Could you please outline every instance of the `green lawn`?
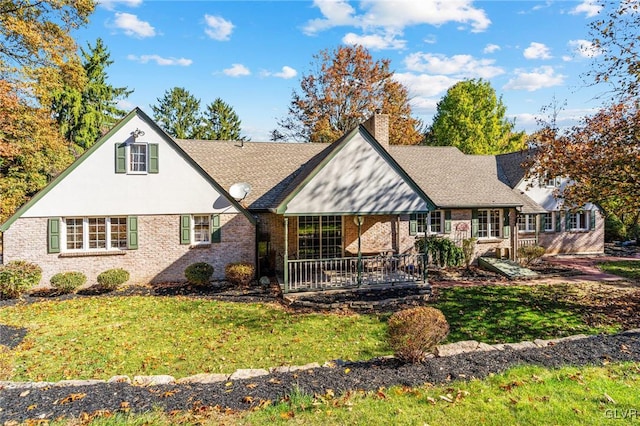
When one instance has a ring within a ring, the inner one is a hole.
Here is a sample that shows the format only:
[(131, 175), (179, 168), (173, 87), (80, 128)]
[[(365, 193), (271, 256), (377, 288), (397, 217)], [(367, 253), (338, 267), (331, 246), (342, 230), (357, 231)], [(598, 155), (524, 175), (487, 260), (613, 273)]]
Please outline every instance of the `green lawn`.
[(602, 263), (598, 265), (603, 271), (620, 276), (634, 280), (640, 280), (640, 260), (630, 260), (628, 261), (615, 261)]
[[(0, 324), (28, 327), (27, 338), (15, 350), (0, 349), (0, 380), (18, 380), (105, 379), (118, 374), (135, 375), (170, 374), (177, 378), (204, 372), (230, 373), (239, 368), (266, 368), (282, 365), (297, 365), (334, 359), (363, 360), (391, 353), (385, 342), (386, 315), (293, 314), (276, 305), (248, 303), (229, 303), (183, 297), (130, 297), (86, 297), (65, 301), (52, 300), (0, 309)], [(581, 333), (615, 332), (621, 328), (618, 324), (604, 321), (596, 326), (586, 320), (585, 313), (593, 310), (576, 286), (503, 287), (495, 286), (442, 289), (434, 305), (442, 310), (450, 323), (451, 331), (448, 342), (472, 339), (490, 343), (552, 338)]]

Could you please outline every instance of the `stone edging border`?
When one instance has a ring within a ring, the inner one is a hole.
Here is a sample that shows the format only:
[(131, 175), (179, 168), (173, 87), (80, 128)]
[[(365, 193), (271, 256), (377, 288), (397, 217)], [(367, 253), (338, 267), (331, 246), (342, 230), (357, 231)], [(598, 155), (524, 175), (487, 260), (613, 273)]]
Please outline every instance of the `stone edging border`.
[[(264, 369), (239, 369), (231, 374), (213, 374), (203, 373), (176, 379), (170, 375), (138, 375), (131, 378), (125, 375), (114, 376), (107, 380), (64, 380), (56, 382), (22, 382), (0, 381), (0, 389), (36, 389), (54, 387), (88, 386), (107, 383), (125, 383), (135, 386), (148, 386), (178, 384), (203, 384), (248, 379), (272, 374), (285, 373), (308, 370), (319, 368), (332, 368), (341, 367), (349, 363), (338, 359), (326, 362), (321, 366), (316, 362), (311, 363), (300, 366), (287, 366), (273, 367), (268, 370)], [(561, 338), (545, 340), (540, 339), (515, 343), (497, 344), (491, 345), (473, 340), (455, 342), (450, 344), (437, 346), (435, 353), (432, 357), (447, 357), (469, 352), (490, 351), (519, 350), (552, 346), (560, 342), (584, 339), (591, 336), (581, 334)], [(623, 335), (628, 334), (640, 334), (640, 328), (623, 331), (617, 334)], [(393, 358), (392, 355), (381, 358)]]

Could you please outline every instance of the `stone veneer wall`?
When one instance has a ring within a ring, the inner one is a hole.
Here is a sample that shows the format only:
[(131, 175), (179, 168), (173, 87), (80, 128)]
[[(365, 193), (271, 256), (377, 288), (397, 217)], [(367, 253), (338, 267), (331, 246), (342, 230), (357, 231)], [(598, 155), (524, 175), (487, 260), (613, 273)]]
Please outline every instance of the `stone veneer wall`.
[(129, 284), (137, 284), (184, 281), (184, 269), (190, 264), (196, 262), (208, 262), (214, 267), (214, 279), (224, 279), (224, 267), (231, 262), (245, 261), (255, 264), (255, 227), (243, 214), (220, 214), (222, 242), (200, 247), (180, 244), (179, 235), (180, 215), (168, 215), (138, 216), (138, 249), (121, 251), (111, 254), (90, 252), (82, 255), (60, 253), (54, 254), (47, 254), (47, 218), (20, 218), (4, 234), (4, 263), (14, 260), (24, 260), (38, 264), (44, 270), (40, 286), (47, 286), (51, 277), (58, 272), (71, 271), (82, 271), (88, 278), (87, 285), (95, 284), (97, 275), (105, 270), (113, 268), (124, 268), (132, 274)]

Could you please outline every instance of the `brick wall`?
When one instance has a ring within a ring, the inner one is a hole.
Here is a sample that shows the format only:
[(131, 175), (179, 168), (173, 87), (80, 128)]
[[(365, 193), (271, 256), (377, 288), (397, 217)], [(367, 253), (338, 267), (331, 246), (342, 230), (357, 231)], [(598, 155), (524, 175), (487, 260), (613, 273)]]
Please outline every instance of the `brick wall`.
[(546, 254), (552, 255), (555, 254), (600, 254), (604, 253), (604, 225), (605, 221), (602, 215), (598, 212), (594, 211), (596, 215), (595, 229), (591, 231), (564, 231), (564, 215), (562, 218), (562, 232), (540, 233), (538, 237), (538, 244), (546, 248)]
[(184, 281), (184, 269), (190, 264), (196, 262), (208, 262), (214, 267), (214, 279), (224, 279), (224, 268), (229, 262), (245, 261), (255, 263), (255, 227), (243, 214), (220, 214), (222, 242), (203, 247), (180, 245), (179, 232), (180, 215), (138, 216), (138, 249), (122, 251), (115, 255), (99, 255), (90, 253), (85, 256), (69, 256), (65, 254), (47, 254), (47, 218), (22, 218), (13, 223), (10, 229), (4, 233), (4, 263), (14, 260), (24, 260), (38, 264), (43, 269), (42, 286), (48, 285), (51, 277), (58, 272), (71, 271), (80, 271), (87, 275), (87, 285), (95, 284), (97, 275), (104, 270), (114, 268), (124, 268), (132, 274), (129, 283), (136, 284)]

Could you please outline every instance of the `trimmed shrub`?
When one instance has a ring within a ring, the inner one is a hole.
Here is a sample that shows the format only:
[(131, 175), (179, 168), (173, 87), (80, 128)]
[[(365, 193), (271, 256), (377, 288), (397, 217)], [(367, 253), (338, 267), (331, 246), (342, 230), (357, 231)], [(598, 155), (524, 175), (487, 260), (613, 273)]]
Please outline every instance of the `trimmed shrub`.
[(462, 248), (457, 246), (455, 242), (446, 237), (428, 236), (425, 238), (420, 238), (416, 240), (415, 245), (416, 250), (420, 253), (427, 253), (431, 262), (434, 266), (447, 267), (456, 267), (461, 265), (464, 260), (464, 253)]
[(213, 274), (214, 270), (213, 266), (205, 262), (198, 262), (190, 265), (186, 268), (184, 272), (185, 276), (189, 283), (198, 286), (206, 286), (208, 285)]
[(531, 265), (540, 261), (541, 257), (545, 254), (546, 250), (544, 247), (537, 245), (532, 245), (530, 246), (523, 246), (518, 249), (518, 258), (522, 264), (527, 266)]
[(55, 274), (50, 280), (50, 283), (53, 288), (64, 294), (73, 293), (79, 288), (86, 283), (87, 277), (82, 272), (73, 271), (69, 272), (63, 272)]
[(20, 296), (38, 284), (42, 276), (42, 270), (38, 265), (24, 261), (12, 261), (0, 267), (0, 298), (15, 298)]
[(115, 290), (121, 285), (125, 283), (129, 280), (130, 276), (129, 272), (123, 269), (119, 268), (115, 268), (104, 271), (97, 276), (97, 281), (101, 288), (108, 290)]
[(252, 281), (255, 275), (255, 268), (252, 264), (245, 262), (237, 262), (235, 263), (231, 263), (226, 265), (225, 270), (225, 275), (227, 280), (233, 284), (245, 287)]
[(388, 343), (394, 351), (396, 357), (404, 361), (413, 362), (422, 362), (428, 354), (433, 353), (436, 347), (449, 333), (449, 326), (443, 313), (435, 308), (421, 306), (400, 311), (393, 314), (388, 321)]

